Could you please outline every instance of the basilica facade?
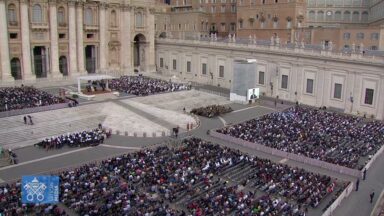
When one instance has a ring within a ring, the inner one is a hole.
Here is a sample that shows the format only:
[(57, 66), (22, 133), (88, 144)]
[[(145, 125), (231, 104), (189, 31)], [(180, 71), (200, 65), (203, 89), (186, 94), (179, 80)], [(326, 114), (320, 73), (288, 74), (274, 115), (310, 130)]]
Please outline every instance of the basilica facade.
[(139, 72), (155, 70), (154, 55), (154, 6), (150, 0), (0, 0), (0, 58), (1, 64), (0, 68), (1, 80), (5, 82), (13, 82), (14, 80), (31, 81), (41, 78), (55, 79), (97, 73), (120, 75), (135, 71)]

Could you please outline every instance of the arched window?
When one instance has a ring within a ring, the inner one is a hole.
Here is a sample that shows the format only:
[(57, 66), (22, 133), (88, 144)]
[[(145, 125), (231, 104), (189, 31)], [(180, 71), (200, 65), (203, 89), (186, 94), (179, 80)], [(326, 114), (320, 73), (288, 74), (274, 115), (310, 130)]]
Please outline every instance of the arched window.
[(349, 11), (345, 11), (344, 13), (343, 20), (346, 21), (350, 21), (351, 19), (351, 13)]
[(117, 27), (117, 18), (116, 11), (114, 10), (112, 10), (110, 16), (110, 23), (111, 27)]
[(341, 21), (342, 16), (341, 15), (341, 11), (336, 11), (335, 14), (335, 20), (337, 21)]
[(137, 12), (139, 13), (136, 13), (136, 21), (135, 19), (136, 23), (136, 27), (143, 27), (143, 14), (141, 12)]
[(364, 22), (367, 22), (368, 20), (368, 13), (369, 12), (366, 11), (362, 12), (361, 20)]
[(93, 13), (91, 8), (87, 8), (85, 11), (85, 24), (88, 25), (92, 25), (93, 23)]
[(309, 20), (310, 20), (314, 21), (316, 17), (315, 16), (315, 11), (309, 11), (309, 17), (308, 15)]
[(354, 11), (352, 15), (352, 21), (355, 22), (359, 21), (359, 12), (358, 11)]
[(13, 25), (16, 24), (17, 20), (16, 12), (16, 8), (14, 4), (10, 4), (8, 7), (8, 20), (9, 24)]
[(65, 9), (63, 7), (59, 7), (61, 8), (58, 8), (57, 17), (58, 24), (61, 25), (65, 24)]
[(42, 9), (40, 5), (39, 4), (35, 4), (33, 7), (32, 16), (32, 22), (35, 23), (41, 23), (43, 22), (43, 18)]
[(324, 19), (324, 12), (322, 11), (318, 11), (317, 14), (317, 21), (323, 21)]

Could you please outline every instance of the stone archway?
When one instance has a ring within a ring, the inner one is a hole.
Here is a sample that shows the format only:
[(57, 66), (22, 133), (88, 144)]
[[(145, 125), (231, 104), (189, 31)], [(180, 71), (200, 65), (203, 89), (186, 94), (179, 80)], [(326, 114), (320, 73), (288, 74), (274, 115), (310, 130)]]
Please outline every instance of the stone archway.
[(137, 68), (142, 68), (145, 66), (146, 60), (146, 39), (144, 35), (140, 33), (141, 34), (137, 34), (134, 38), (134, 67)]

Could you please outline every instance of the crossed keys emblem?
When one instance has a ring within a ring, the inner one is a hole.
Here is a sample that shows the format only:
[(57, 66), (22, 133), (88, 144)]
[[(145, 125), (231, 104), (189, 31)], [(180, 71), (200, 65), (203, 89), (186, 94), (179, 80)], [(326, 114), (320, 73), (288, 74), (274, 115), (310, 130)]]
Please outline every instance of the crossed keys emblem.
[(44, 200), (44, 192), (46, 189), (47, 188), (45, 184), (38, 181), (36, 177), (32, 180), (32, 181), (24, 185), (24, 188), (27, 192), (27, 199), (28, 201), (32, 201), (34, 200), (34, 196), (36, 196), (37, 200), (40, 201)]

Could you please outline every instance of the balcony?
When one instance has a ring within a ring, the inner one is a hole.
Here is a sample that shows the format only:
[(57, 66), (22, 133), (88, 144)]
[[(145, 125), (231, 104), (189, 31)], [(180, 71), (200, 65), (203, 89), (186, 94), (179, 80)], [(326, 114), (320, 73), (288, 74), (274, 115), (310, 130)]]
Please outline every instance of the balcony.
[(8, 25), (13, 27), (14, 26), (18, 26), (18, 22), (16, 21), (10, 21), (9, 20)]
[(63, 28), (67, 27), (67, 23), (58, 23), (58, 25), (59, 27)]
[(48, 23), (31, 23), (31, 26), (32, 30), (48, 30), (49, 28)]
[(97, 32), (99, 30), (99, 26), (94, 24), (84, 24), (84, 31), (91, 32)]

